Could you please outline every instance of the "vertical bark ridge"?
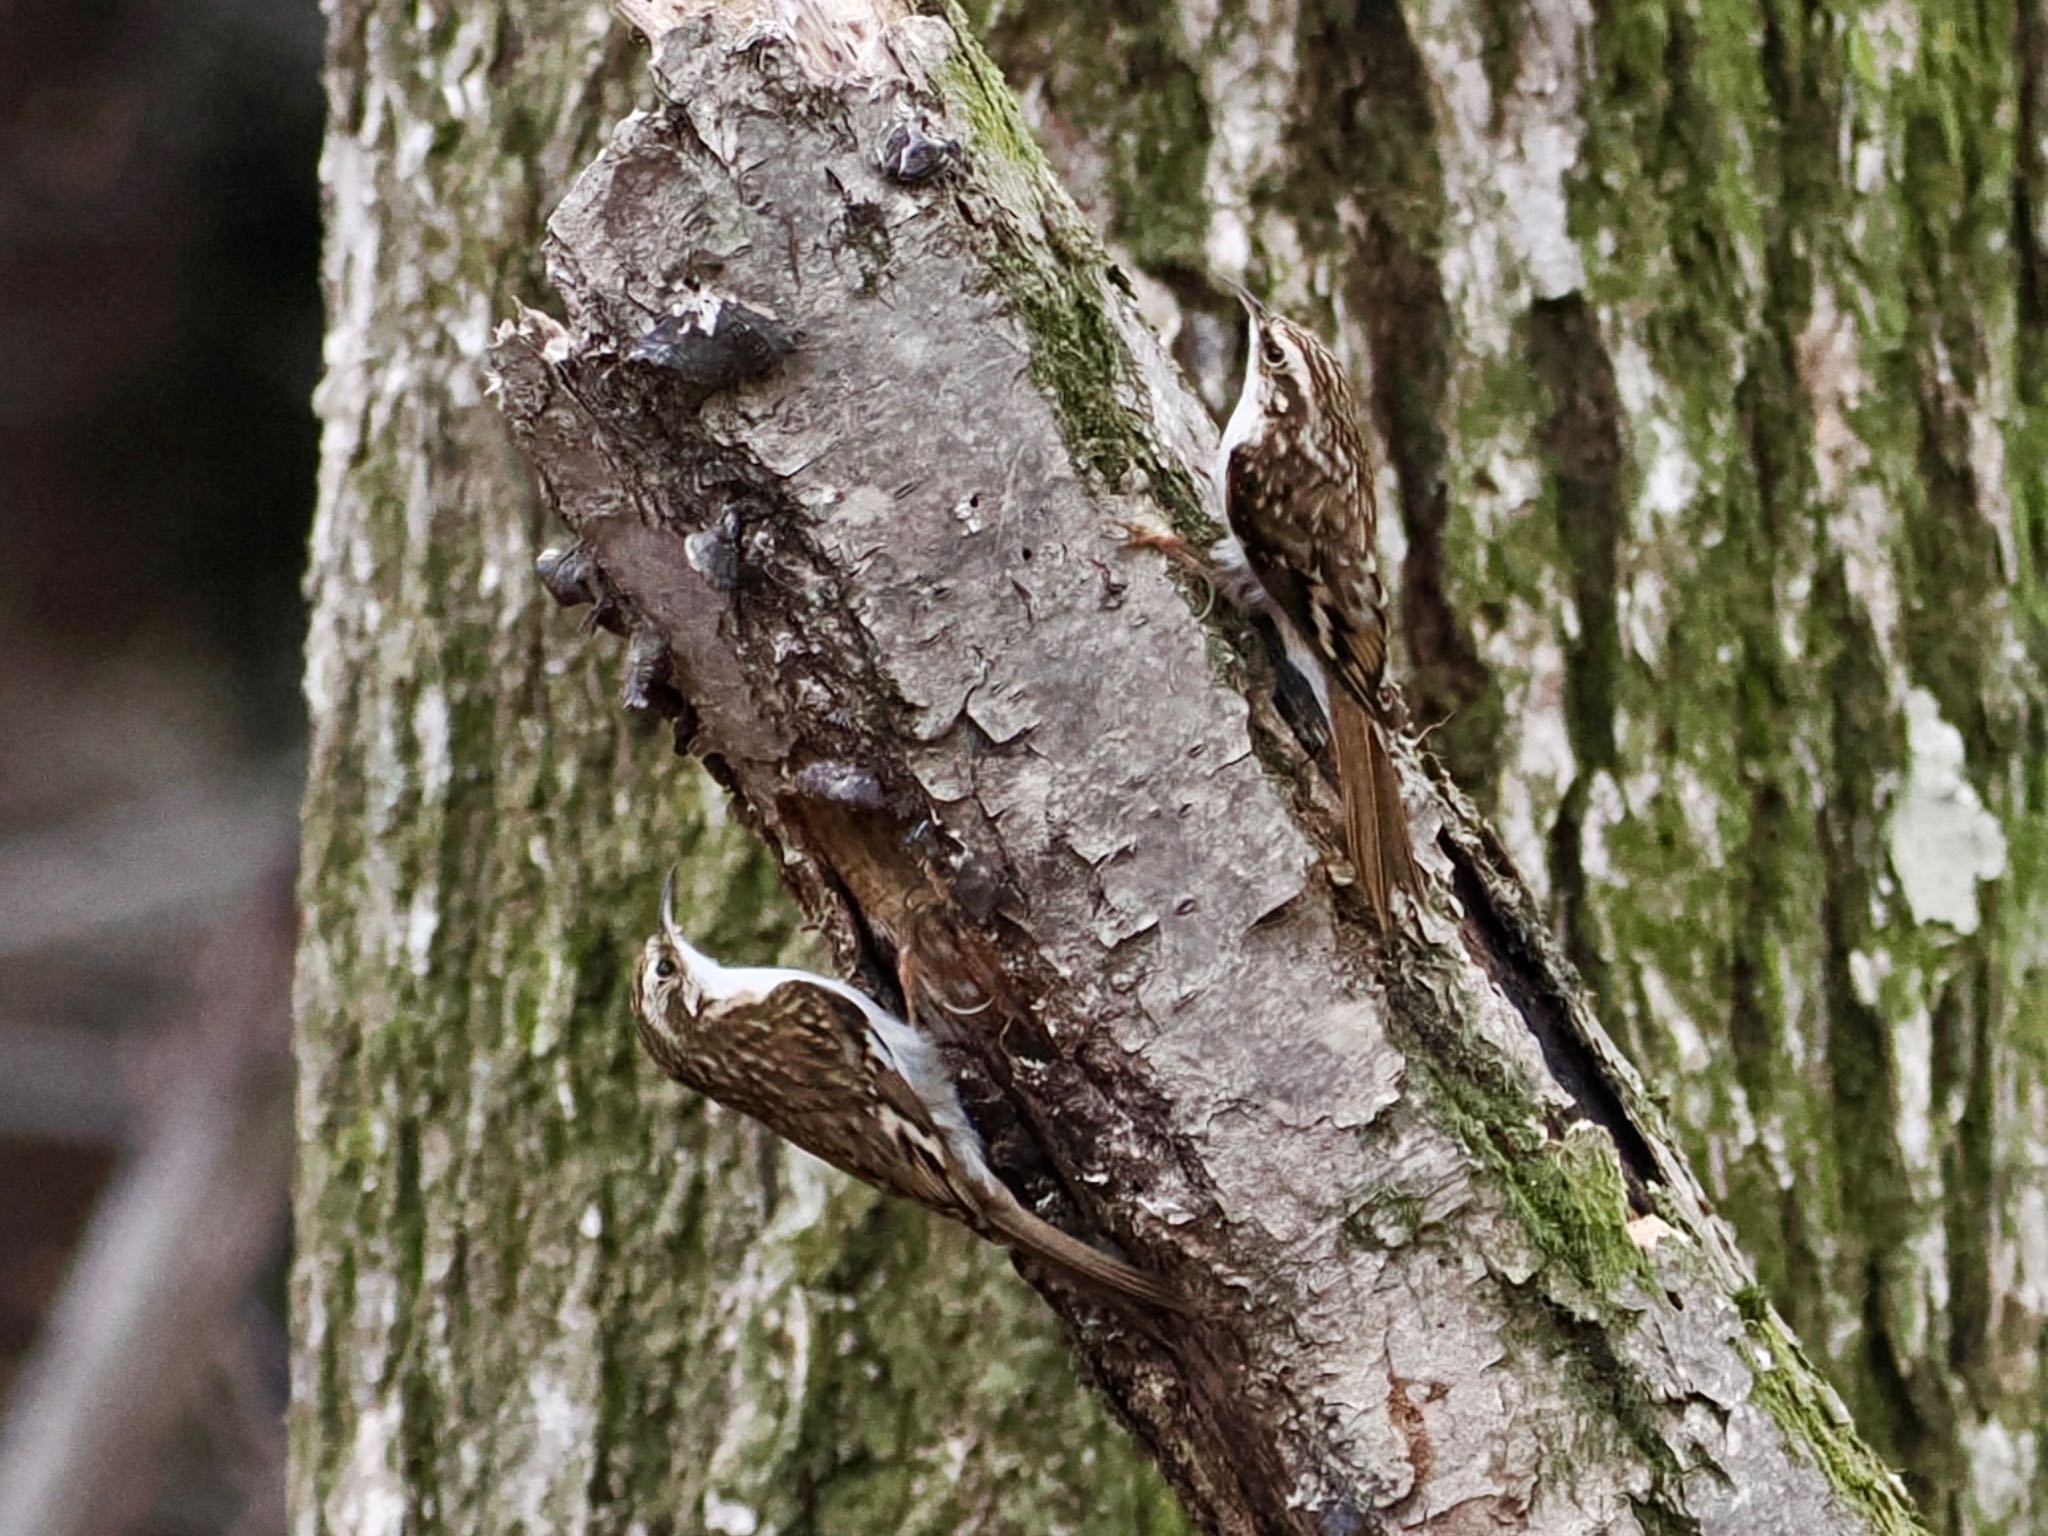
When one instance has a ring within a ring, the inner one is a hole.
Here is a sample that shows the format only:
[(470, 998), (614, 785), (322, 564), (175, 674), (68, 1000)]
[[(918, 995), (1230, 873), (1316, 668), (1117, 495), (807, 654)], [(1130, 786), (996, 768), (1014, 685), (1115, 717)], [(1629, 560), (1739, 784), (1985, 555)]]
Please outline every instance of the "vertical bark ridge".
[(661, 870), (679, 861), (692, 932), (721, 956), (816, 960), (764, 855), (659, 731), (619, 716), (617, 673), (540, 594), (531, 563), (551, 529), (484, 389), (484, 355), (494, 323), (516, 303), (545, 301), (538, 261), (544, 217), (644, 86), (645, 55), (604, 5), (534, 0), (440, 9), (349, 0), (331, 8), (327, 153), (329, 343), (320, 505), (311, 554), (307, 694), (313, 732), (306, 799), (297, 1008), (300, 1080), (290, 1497), (294, 1531), (369, 1536), (445, 1531), (898, 1533), (1183, 1530), (1171, 1494), (1077, 1384), (1064, 1345), (999, 1255), (782, 1151), (757, 1131), (660, 1082), (639, 1056), (625, 999), (625, 969), (652, 925)]
[[(2044, 358), (2048, 18), (2036, 0), (1982, 7), (1378, 4), (1343, 14), (1311, 2), (1220, 19), (1211, 45), (1178, 51), (1199, 77), (1215, 165), (1195, 211), (1213, 265), (1252, 265), (1366, 361), (1407, 538), (1404, 623), (1420, 700), (1457, 701), (1460, 716), (1431, 739), (1570, 920), (1573, 956), (1598, 977), (1609, 1024), (1661, 1087), (1772, 1290), (1857, 1406), (1903, 1401), (1873, 1422), (1946, 1530), (2030, 1531), (2043, 1515), (2030, 1469), (2048, 1462), (2039, 1415), (2048, 1171), (2037, 1152), (2048, 1116), (2048, 967), (2030, 938), (2048, 907), (2048, 748)], [(1610, 652), (1578, 628), (1587, 563), (1546, 499), (1559, 467), (1543, 436), (1555, 400), (1512, 343), (1540, 306), (1579, 303), (1614, 379), (1620, 450)], [(1099, 125), (1080, 107), (1059, 117), (1061, 164), (1086, 160)], [(1551, 195), (1563, 198), (1570, 254), (1546, 242)], [(1611, 724), (1587, 739), (1581, 708), (1605, 694)], [(1156, 23), (1185, 40), (1191, 12)], [(1005, 56), (1021, 84), (1041, 65)]]

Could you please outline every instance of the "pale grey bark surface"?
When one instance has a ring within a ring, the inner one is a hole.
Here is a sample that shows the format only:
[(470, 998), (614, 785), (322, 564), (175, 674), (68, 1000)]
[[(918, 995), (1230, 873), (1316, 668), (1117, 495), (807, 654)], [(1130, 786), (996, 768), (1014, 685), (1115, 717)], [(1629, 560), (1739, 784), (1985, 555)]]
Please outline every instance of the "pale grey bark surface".
[(1052, 1321), (996, 1253), (820, 1170), (663, 1082), (639, 1059), (624, 998), (624, 969), (649, 927), (663, 868), (682, 859), (686, 912), (706, 942), (755, 960), (793, 952), (792, 919), (762, 858), (694, 768), (619, 714), (615, 670), (539, 592), (531, 562), (549, 527), (485, 390), (484, 353), (494, 319), (535, 298), (541, 222), (614, 118), (647, 92), (644, 56), (599, 4), (513, 3), (436, 8), (348, 0), (333, 7), (329, 70), (328, 374), (319, 398), (325, 461), (312, 558), (307, 694), (312, 727), (297, 988), (299, 1124), (290, 1499), (294, 1531), (374, 1536), (404, 1533), (1121, 1532), (1181, 1530), (1170, 1495), (1077, 1383)]
[[(1413, 777), (1416, 820), (1443, 890), (1420, 938), (1377, 947), (1349, 920), (1317, 854), (1329, 807), (1297, 745), (1262, 702), (1247, 713), (1238, 632), (1176, 588), (1156, 558), (1120, 547), (1120, 520), (1146, 512), (1197, 528), (1209, 429), (1030, 140), (1001, 81), (948, 19), (804, 10), (798, 40), (732, 11), (664, 36), (656, 68), (669, 104), (623, 123), (552, 221), (551, 267), (567, 321), (529, 311), (497, 351), (505, 408), (557, 507), (599, 560), (633, 636), (639, 686), (689, 700), (684, 729), (776, 845), (848, 964), (879, 980), (890, 940), (990, 1007), (960, 1022), (959, 1054), (999, 1161), (1068, 1222), (1174, 1275), (1199, 1312), (1162, 1336), (1067, 1311), (1098, 1381), (1166, 1467), (1197, 1520), (1217, 1530), (1436, 1529), (1823, 1531), (1909, 1528), (1904, 1505), (1758, 1291), (1491, 843), (1456, 799)], [(772, 317), (791, 345), (764, 378), (691, 376), (718, 350), (663, 315), (708, 293)], [(882, 173), (891, 139), (910, 129), (959, 144), (960, 158), (912, 185)]]
[(1232, 364), (1232, 306), (1208, 274), (1242, 275), (1333, 337), (1373, 388), (1385, 455), (1383, 542), (1403, 605), (1401, 672), (1434, 748), (1493, 816), (1593, 985), (1603, 1018), (1659, 1093), (1770, 1291), (1942, 1530), (2025, 1534), (2048, 1525), (2048, 945), (2044, 561), (2044, 137), (2048, 26), (2042, 7), (1485, 4), (1100, 7), (1059, 0), (997, 0), (980, 16), (1031, 122), (1214, 404)]

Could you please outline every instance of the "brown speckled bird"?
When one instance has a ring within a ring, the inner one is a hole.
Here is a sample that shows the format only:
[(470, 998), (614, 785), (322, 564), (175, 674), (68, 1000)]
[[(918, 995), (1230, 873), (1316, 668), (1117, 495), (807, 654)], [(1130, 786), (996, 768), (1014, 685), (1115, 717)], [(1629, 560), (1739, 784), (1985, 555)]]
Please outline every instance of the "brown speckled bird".
[(672, 872), (662, 895), (661, 931), (648, 940), (633, 979), (633, 1006), (642, 1045), (669, 1077), (759, 1121), (805, 1151), (885, 1191), (908, 1198), (964, 1224), (983, 1237), (1032, 1254), (1074, 1279), (1147, 1305), (1178, 1309), (1182, 1304), (1167, 1283), (1064, 1233), (1027, 1210), (989, 1168), (981, 1138), (969, 1120), (949, 1073), (926, 1035), (844, 982), (796, 969), (724, 966), (692, 947), (674, 922)]
[(1397, 770), (1388, 751), (1382, 685), (1388, 650), (1386, 594), (1377, 569), (1375, 500), (1370, 455), (1361, 432), (1359, 402), (1342, 366), (1312, 333), (1275, 314), (1239, 287), (1249, 319), (1249, 352), (1242, 391), (1219, 448), (1218, 472), (1228, 523), (1268, 600), (1295, 632), (1289, 651), (1311, 655), (1324, 675), (1312, 679), (1329, 722), (1345, 809), (1350, 856), (1369, 904), (1383, 927), (1392, 921), (1395, 889), (1420, 900), (1421, 876), (1413, 854)]

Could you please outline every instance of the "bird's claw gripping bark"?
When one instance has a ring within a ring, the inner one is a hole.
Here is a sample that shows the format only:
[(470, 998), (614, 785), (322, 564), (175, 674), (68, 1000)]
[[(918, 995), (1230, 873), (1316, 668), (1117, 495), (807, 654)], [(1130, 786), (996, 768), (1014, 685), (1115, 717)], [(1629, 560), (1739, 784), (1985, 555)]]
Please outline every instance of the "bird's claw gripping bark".
[(1158, 524), (1136, 520), (1122, 523), (1123, 548), (1149, 550), (1159, 553), (1184, 572), (1202, 583), (1207, 595), (1196, 622), (1205, 621), (1213, 610), (1219, 590), (1213, 560), (1176, 531)]

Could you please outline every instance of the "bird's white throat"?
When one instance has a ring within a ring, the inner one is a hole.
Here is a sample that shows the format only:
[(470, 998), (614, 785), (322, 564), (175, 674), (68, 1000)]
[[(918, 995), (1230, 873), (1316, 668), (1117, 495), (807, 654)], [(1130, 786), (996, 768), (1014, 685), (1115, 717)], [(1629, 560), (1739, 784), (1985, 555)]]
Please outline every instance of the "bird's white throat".
[(1247, 331), (1246, 362), (1240, 396), (1226, 426), (1219, 446), (1215, 478), (1219, 497), (1226, 495), (1229, 459), (1236, 448), (1251, 440), (1257, 433), (1262, 412), (1260, 366), (1258, 355), (1260, 341), (1256, 316), (1246, 315)]

